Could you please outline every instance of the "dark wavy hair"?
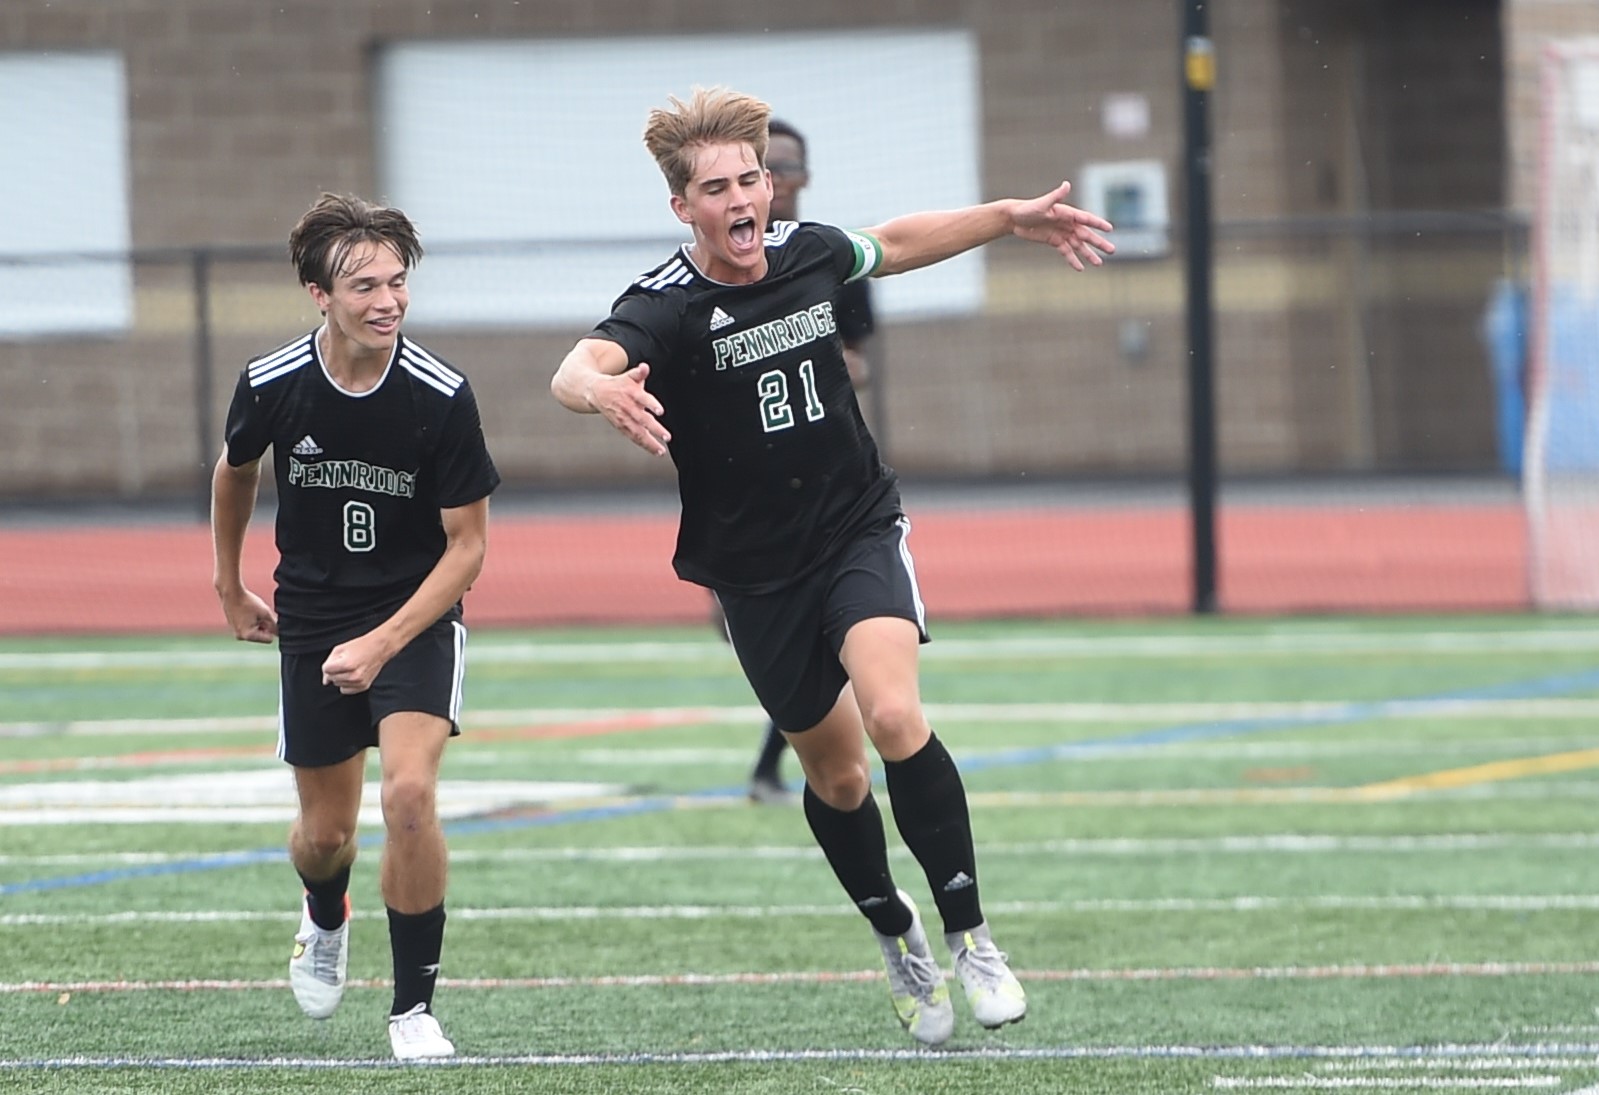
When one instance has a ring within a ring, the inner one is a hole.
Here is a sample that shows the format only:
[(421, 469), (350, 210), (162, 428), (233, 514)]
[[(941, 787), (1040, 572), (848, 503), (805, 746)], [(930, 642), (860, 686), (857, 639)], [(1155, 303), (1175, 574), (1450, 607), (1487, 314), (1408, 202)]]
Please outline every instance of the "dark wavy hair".
[(372, 203), (358, 197), (324, 192), (298, 222), (288, 237), (290, 256), (302, 285), (316, 284), (326, 292), (331, 292), (335, 278), (351, 272), (347, 267), (352, 249), (357, 243), (368, 242), (386, 244), (394, 250), (407, 269), (413, 268), (424, 254), (415, 227), (405, 214), (397, 209)]

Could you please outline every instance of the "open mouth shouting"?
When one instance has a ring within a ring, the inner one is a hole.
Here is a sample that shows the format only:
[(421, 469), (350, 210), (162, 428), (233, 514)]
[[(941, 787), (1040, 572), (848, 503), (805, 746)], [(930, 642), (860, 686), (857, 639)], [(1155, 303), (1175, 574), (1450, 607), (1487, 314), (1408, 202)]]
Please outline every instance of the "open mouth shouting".
[(760, 240), (756, 220), (752, 217), (743, 217), (734, 221), (730, 227), (729, 236), (734, 250), (740, 253), (747, 254), (759, 248)]

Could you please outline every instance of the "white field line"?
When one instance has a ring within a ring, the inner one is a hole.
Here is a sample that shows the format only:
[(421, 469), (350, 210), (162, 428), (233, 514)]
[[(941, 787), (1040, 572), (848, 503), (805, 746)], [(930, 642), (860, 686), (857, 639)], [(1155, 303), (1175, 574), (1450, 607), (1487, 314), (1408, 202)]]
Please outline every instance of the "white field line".
[[(967, 797), (971, 809), (990, 809), (1135, 808), (1252, 807), (1325, 805), (1369, 808), (1379, 802), (1384, 807), (1434, 807), (1440, 801), (1590, 800), (1599, 794), (1599, 781), (1533, 781), (1470, 785), (1378, 799), (1361, 787), (1284, 787), (1183, 789), (1147, 791), (971, 792)], [(293, 806), (267, 808), (150, 806), (109, 806), (99, 794), (86, 789), (81, 803), (74, 805), (0, 807), (0, 826), (75, 824), (127, 825), (146, 824), (287, 823), (293, 816)], [(750, 807), (741, 794), (723, 793), (678, 796), (632, 795), (566, 801), (564, 809), (625, 810), (647, 802), (651, 809), (694, 811), (744, 811)], [(380, 829), (375, 800), (363, 808), (362, 826), (367, 829)]]
[(1396, 807), (1411, 806), (1434, 807), (1439, 801), (1456, 801), (1589, 799), (1599, 794), (1599, 781), (1536, 781), (1496, 782), (1420, 791), (1401, 797), (1375, 798), (1361, 787), (1310, 786), (1176, 789), (1141, 791), (981, 792), (967, 794), (970, 806), (986, 808), (1131, 807), (1257, 806), (1317, 804)]
[[(1331, 895), (1296, 897), (1249, 895), (1213, 898), (1081, 899), (1066, 901), (1018, 901), (984, 902), (988, 912), (1007, 915), (1072, 914), (1164, 914), (1337, 911), (1454, 912), (1461, 911), (1531, 913), (1599, 910), (1599, 894), (1562, 894), (1551, 895), (1487, 894), (1483, 895)], [(798, 917), (854, 917), (853, 910), (836, 904), (817, 905), (753, 905), (569, 906), (466, 907), (449, 909), (450, 919), (458, 921), (536, 922), (767, 920)], [(275, 922), (296, 922), (299, 913), (279, 910), (178, 910), (158, 909), (94, 913), (9, 913), (0, 915), (0, 928), (12, 927)], [(356, 913), (354, 919), (381, 919), (383, 914)]]
[[(1529, 781), (1489, 783), (1419, 792), (1400, 797), (1376, 797), (1362, 787), (1309, 786), (1176, 789), (1141, 791), (970, 792), (967, 797), (971, 809), (1054, 810), (1065, 808), (1167, 808), (1222, 807), (1235, 808), (1312, 805), (1362, 807), (1434, 807), (1441, 801), (1589, 800), (1599, 794), (1599, 781)], [(241, 808), (231, 805), (204, 807), (108, 805), (101, 794), (85, 788), (81, 802), (73, 804), (59, 799), (63, 784), (53, 783), (58, 799), (53, 806), (0, 807), (0, 826), (75, 824), (129, 825), (144, 824), (286, 823), (293, 815), (292, 802), (286, 807)], [(563, 803), (566, 810), (628, 810), (647, 803), (649, 809), (693, 811), (742, 811), (750, 808), (741, 793), (673, 795), (622, 795), (596, 799), (573, 799)], [(363, 828), (380, 828), (376, 813), (361, 820)], [(18, 785), (0, 782), (0, 788)]]
[[(1599, 629), (1529, 629), (1525, 630), (1392, 632), (1330, 631), (1267, 632), (1251, 635), (1121, 635), (1017, 637), (935, 641), (921, 655), (926, 660), (1013, 660), (1021, 657), (1104, 658), (1212, 658), (1245, 655), (1346, 655), (1544, 653), (1599, 651)], [(502, 642), (480, 637), (471, 647), (470, 659), (483, 664), (537, 664), (731, 662), (725, 643), (711, 640), (676, 642)], [(0, 670), (76, 670), (118, 668), (256, 668), (274, 672), (278, 661), (272, 649), (220, 645), (216, 648), (189, 648), (85, 651), (16, 651), (0, 653)]]
[[(1543, 1046), (1457, 1045), (1425, 1047), (1305, 1045), (1142, 1045), (1015, 1047), (989, 1045), (969, 1048), (919, 1049), (875, 1049), (841, 1048), (785, 1051), (761, 1050), (713, 1051), (674, 1053), (613, 1053), (486, 1056), (461, 1056), (420, 1065), (396, 1063), (392, 1058), (339, 1059), (294, 1057), (244, 1058), (72, 1057), (0, 1060), (0, 1070), (134, 1069), (215, 1070), (297, 1069), (310, 1070), (454, 1068), (493, 1066), (692, 1065), (734, 1063), (870, 1062), (921, 1061), (948, 1059), (1025, 1060), (1261, 1061), (1272, 1060), (1290, 1061), (1355, 1058), (1443, 1060), (1460, 1053), (1526, 1052), (1535, 1058), (1551, 1049)], [(1593, 1052), (1599, 1046), (1552, 1047), (1562, 1052)]]
[(1316, 1071), (1327, 1073), (1428, 1070), (1457, 1072), (1519, 1070), (1542, 1068), (1599, 1068), (1599, 1054), (1587, 1056), (1539, 1056), (1494, 1054), (1472, 1057), (1361, 1059), (1327, 1061), (1316, 1065)]
[[(1160, 725), (1172, 723), (1325, 719), (1361, 707), (1363, 721), (1377, 718), (1503, 720), (1508, 719), (1589, 720), (1599, 717), (1599, 699), (1548, 698), (1508, 700), (1425, 700), (1365, 701), (1104, 703), (1086, 702), (995, 704), (928, 704), (925, 711), (934, 723), (975, 723), (1018, 722)], [(539, 708), (467, 711), (462, 721), (467, 728), (506, 728), (625, 723), (630, 730), (700, 724), (762, 723), (764, 716), (755, 705), (642, 708)], [(276, 715), (190, 718), (139, 718), (0, 723), (0, 738), (56, 735), (104, 737), (144, 735), (255, 734), (276, 732)], [(1168, 752), (1179, 746), (1106, 746), (1110, 755), (1157, 749)], [(1204, 742), (1182, 747), (1205, 749)]]
[[(984, 857), (1059, 855), (1119, 857), (1222, 854), (1425, 853), (1520, 849), (1588, 850), (1599, 846), (1599, 832), (1559, 833), (1475, 833), (1363, 836), (1332, 834), (1271, 834), (1255, 836), (1179, 838), (1088, 838), (982, 844)], [(700, 861), (817, 861), (823, 857), (815, 846), (779, 846), (699, 845), (689, 846), (549, 847), (451, 851), (451, 863), (581, 862), (672, 863)], [(191, 861), (202, 853), (206, 859), (255, 856), (255, 848), (210, 852), (105, 852), (41, 855), (0, 854), (0, 866), (63, 866), (104, 864), (141, 865)], [(889, 853), (901, 859), (910, 857), (905, 848), (893, 847)]]
[[(39, 825), (75, 822), (109, 824), (155, 822), (290, 823), (296, 815), (293, 788), (283, 764), (258, 769), (147, 774), (124, 780), (45, 780), (0, 783), (0, 826)], [(623, 789), (612, 783), (443, 779), (438, 782), (437, 813), (445, 823), (515, 810), (552, 809), (617, 797)], [(363, 829), (383, 826), (380, 780), (368, 778), (356, 820)]]
[(1565, 1081), (1557, 1075), (1536, 1074), (1519, 1077), (1437, 1077), (1423, 1076), (1401, 1077), (1353, 1077), (1292, 1075), (1275, 1077), (1235, 1077), (1213, 1076), (1211, 1086), (1221, 1090), (1485, 1090), (1544, 1089), (1559, 1086)]
[[(1263, 967), (1180, 967), (1013, 970), (1019, 980), (1031, 982), (1132, 982), (1300, 980), (1375, 980), (1445, 977), (1586, 976), (1599, 972), (1599, 961), (1388, 964)], [(689, 986), (826, 984), (882, 981), (882, 969), (849, 971), (804, 971), (566, 976), (514, 978), (439, 978), (438, 987), (459, 990), (641, 988)], [(289, 987), (288, 979), (194, 979), (154, 980), (46, 981), (0, 982), (0, 995), (34, 994), (276, 991)], [(349, 978), (348, 988), (387, 989), (394, 983), (387, 978)], [(1512, 1052), (1511, 1047), (1495, 1046), (1497, 1052)]]
[(1517, 1033), (1538, 1034), (1570, 1034), (1575, 1033), (1592, 1034), (1599, 1033), (1599, 1024), (1542, 1024), (1538, 1025), (1526, 1025), (1515, 1028)]

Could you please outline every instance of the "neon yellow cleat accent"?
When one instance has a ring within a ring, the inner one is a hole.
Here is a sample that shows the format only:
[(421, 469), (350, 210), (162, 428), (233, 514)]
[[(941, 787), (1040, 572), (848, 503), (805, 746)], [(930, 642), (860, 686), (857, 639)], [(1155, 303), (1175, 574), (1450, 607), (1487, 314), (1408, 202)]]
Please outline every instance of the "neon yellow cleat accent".
[(963, 986), (967, 1000), (977, 1021), (985, 1028), (994, 1029), (1025, 1019), (1027, 1007), (1025, 991), (1008, 966), (1008, 957), (994, 945), (985, 923), (975, 929), (947, 938), (953, 954), (955, 971)]
[(885, 936), (876, 933), (883, 955), (892, 1004), (900, 1023), (918, 1042), (934, 1047), (947, 1041), (953, 1032), (954, 1016), (944, 974), (933, 957), (916, 906), (904, 891), (897, 891), (898, 896), (912, 913), (912, 925), (902, 936)]

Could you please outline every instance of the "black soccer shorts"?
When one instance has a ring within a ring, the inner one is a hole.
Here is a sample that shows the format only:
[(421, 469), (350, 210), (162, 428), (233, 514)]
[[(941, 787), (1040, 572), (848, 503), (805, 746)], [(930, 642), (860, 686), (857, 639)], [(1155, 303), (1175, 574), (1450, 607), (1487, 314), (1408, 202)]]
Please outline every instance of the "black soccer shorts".
[(908, 519), (902, 517), (859, 535), (824, 566), (794, 585), (769, 594), (718, 593), (732, 646), (758, 699), (780, 730), (799, 733), (816, 725), (832, 710), (848, 678), (839, 657), (847, 631), (862, 620), (880, 617), (904, 618), (918, 625), (922, 643), (929, 642), (923, 604), (907, 542), (910, 526)]
[(422, 632), (384, 666), (368, 691), (344, 696), (335, 686), (322, 683), (322, 665), (331, 651), (300, 653), (281, 652), (278, 758), (296, 767), (322, 767), (337, 764), (378, 743), (378, 725), (386, 716), (401, 712), (419, 712), (443, 717), (451, 722), (451, 736), (458, 735), (465, 662), (466, 627), (458, 621), (441, 619)]

